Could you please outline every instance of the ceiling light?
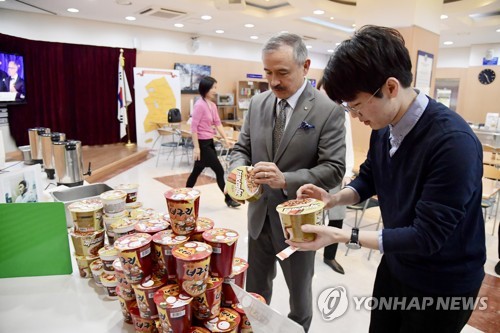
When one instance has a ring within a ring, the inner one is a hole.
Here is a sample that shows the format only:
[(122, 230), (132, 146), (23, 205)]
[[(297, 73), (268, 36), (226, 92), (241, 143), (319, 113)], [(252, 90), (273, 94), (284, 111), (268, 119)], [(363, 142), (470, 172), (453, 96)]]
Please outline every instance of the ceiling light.
[(246, 28), (253, 28), (254, 26), (254, 24), (249, 23), (244, 25)]
[(328, 49), (327, 51), (328, 53), (332, 53), (335, 51), (332, 49)]
[(127, 20), (130, 21), (134, 21), (137, 19), (133, 16), (128, 16), (124, 18)]
[(115, 0), (116, 3), (120, 5), (131, 5), (132, 3), (131, 1), (127, 0)]
[(340, 45), (340, 42), (338, 42), (335, 44), (336, 46)]
[(446, 41), (442, 43), (445, 45), (451, 45), (455, 42), (451, 41)]
[(313, 14), (318, 15), (322, 15), (326, 12), (322, 10), (317, 9), (319, 10), (315, 10), (314, 9)]
[(334, 17), (332, 16), (328, 19), (333, 20), (334, 20)]
[(78, 9), (74, 8), (68, 8), (67, 11), (73, 13), (77, 13), (80, 11)]
[(500, 32), (500, 28), (496, 30), (496, 32)]
[(356, 26), (356, 24), (352, 24), (352, 27), (355, 28)]
[(443, 14), (440, 16), (440, 20), (441, 18), (443, 20), (448, 18), (448, 15)]
[(250, 38), (254, 40), (255, 40), (259, 38), (258, 36), (254, 35), (250, 36)]
[(219, 34), (223, 34), (224, 32), (224, 30), (219, 29), (214, 31)]
[(211, 20), (212, 18), (212, 16), (208, 15), (205, 15), (201, 16), (201, 19), (204, 20)]
[(175, 23), (174, 26), (180, 28), (184, 27), (184, 24), (180, 23)]
[(310, 45), (306, 45), (307, 50), (308, 49), (311, 49), (313, 47)]

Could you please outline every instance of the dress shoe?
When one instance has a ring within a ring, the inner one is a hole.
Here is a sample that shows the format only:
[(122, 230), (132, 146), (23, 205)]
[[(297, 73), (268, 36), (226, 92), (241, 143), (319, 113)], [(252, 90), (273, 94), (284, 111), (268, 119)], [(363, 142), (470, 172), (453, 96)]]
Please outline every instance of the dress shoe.
[(345, 274), (344, 271), (344, 270), (340, 264), (334, 259), (329, 260), (329, 259), (324, 258), (324, 263), (328, 265), (330, 267), (336, 272), (340, 274)]
[(241, 204), (239, 202), (235, 201), (232, 199), (226, 199), (225, 202), (228, 207), (233, 208), (239, 207)]

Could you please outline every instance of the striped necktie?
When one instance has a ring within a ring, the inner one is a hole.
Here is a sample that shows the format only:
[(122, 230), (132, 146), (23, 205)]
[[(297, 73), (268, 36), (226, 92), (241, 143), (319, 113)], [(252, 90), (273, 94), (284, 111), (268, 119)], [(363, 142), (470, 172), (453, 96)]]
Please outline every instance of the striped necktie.
[(283, 98), (279, 103), (279, 112), (276, 116), (275, 123), (273, 131), (273, 154), (275, 154), (278, 148), (282, 138), (286, 123), (286, 111), (285, 111), (288, 105), (287, 101)]

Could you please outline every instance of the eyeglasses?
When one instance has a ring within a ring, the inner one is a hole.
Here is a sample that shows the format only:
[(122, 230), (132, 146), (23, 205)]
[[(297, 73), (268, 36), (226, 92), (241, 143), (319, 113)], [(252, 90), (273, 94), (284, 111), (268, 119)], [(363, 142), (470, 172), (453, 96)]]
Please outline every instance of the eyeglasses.
[[(349, 106), (346, 102), (344, 107), (348, 112), (352, 113), (357, 116), (360, 112), (362, 108), (362, 105), (360, 108), (359, 105), (355, 107)], [(364, 104), (364, 105), (368, 104), (373, 97), (380, 91), (381, 87), (379, 87), (368, 99)]]

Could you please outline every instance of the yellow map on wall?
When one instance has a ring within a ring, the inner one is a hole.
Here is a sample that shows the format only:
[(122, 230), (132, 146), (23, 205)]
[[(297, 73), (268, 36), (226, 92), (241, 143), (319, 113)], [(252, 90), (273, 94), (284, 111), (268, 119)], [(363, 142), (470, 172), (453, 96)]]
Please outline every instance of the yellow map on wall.
[(160, 78), (152, 80), (146, 85), (147, 96), (144, 101), (148, 111), (143, 123), (144, 131), (146, 133), (154, 131), (158, 128), (157, 124), (167, 124), (167, 114), (169, 109), (176, 107), (177, 103), (174, 92), (165, 77), (160, 77)]

